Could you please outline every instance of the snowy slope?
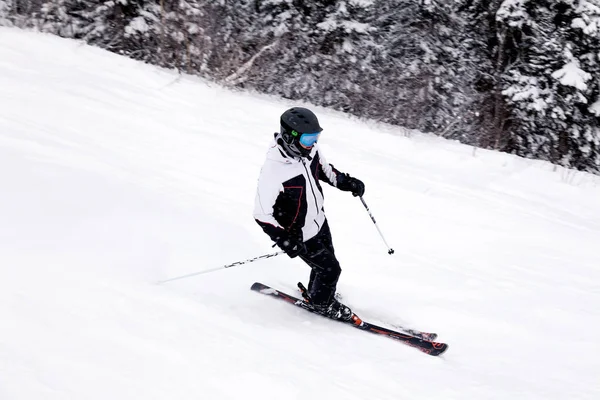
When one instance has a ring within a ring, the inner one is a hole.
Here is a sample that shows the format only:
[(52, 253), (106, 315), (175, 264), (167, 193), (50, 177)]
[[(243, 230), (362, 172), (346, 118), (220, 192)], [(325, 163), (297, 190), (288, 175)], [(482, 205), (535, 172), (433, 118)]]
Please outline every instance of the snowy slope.
[(600, 326), (600, 177), (553, 168), (549, 164), (471, 148), (425, 135), (405, 136), (401, 129), (360, 123), (341, 114), (317, 109), (325, 129), (321, 143), (330, 163), (366, 181), (365, 198), (396, 255), (390, 256), (358, 199), (326, 186), (326, 206), (343, 272), (339, 287), (347, 303), (365, 319), (386, 324), (399, 323), (438, 333), (451, 347), (444, 357), (433, 358), (391, 340), (374, 337), (248, 291), (255, 280), (292, 292), (298, 279), (306, 282), (309, 270), (301, 262), (284, 256), (162, 285), (155, 282), (272, 252), (269, 241), (252, 219), (255, 184), (272, 132), (278, 129), (278, 115), (293, 103), (262, 96), (231, 92), (191, 77), (184, 77), (87, 46), (49, 36), (0, 27), (0, 399), (249, 399), (275, 396), (288, 399), (600, 399), (600, 348), (597, 335)]

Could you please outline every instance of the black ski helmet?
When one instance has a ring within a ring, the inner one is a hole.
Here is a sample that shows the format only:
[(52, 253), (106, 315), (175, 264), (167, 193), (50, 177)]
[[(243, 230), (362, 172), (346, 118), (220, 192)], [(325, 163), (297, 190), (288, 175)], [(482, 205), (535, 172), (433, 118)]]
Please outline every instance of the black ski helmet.
[(309, 133), (319, 133), (323, 130), (319, 124), (318, 120), (315, 114), (308, 109), (300, 107), (294, 107), (287, 110), (282, 114), (280, 119), (281, 129), (281, 145), (288, 154), (294, 157), (305, 157), (309, 155), (311, 150), (300, 145), (300, 138), (302, 134)]

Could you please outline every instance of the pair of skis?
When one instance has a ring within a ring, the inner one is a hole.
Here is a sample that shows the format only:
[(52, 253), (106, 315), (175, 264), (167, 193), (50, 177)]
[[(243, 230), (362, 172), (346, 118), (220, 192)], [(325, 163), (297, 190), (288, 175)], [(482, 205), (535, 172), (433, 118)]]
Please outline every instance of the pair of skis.
[[(393, 339), (415, 348), (427, 354), (434, 356), (439, 356), (447, 350), (448, 346), (447, 344), (433, 341), (437, 338), (437, 334), (417, 331), (408, 329), (402, 329), (402, 332), (393, 330), (375, 325), (364, 321), (355, 314), (353, 314), (352, 319), (348, 321), (338, 321), (364, 331)], [(251, 290), (279, 299), (311, 312), (316, 313), (312, 307), (305, 301), (299, 299), (260, 283), (257, 282), (252, 285)]]

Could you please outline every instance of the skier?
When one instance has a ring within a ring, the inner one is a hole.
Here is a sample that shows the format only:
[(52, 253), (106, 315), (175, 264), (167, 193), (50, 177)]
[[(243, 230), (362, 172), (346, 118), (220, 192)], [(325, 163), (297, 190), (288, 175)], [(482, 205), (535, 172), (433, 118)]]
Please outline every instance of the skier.
[(307, 108), (295, 107), (284, 112), (280, 119), (280, 132), (276, 133), (260, 173), (255, 201), (254, 218), (264, 231), (290, 258), (299, 257), (311, 267), (306, 299), (316, 312), (333, 319), (350, 320), (353, 314), (350, 308), (337, 301), (334, 296), (341, 269), (338, 261), (335, 256), (330, 230), (324, 213), (323, 202), (323, 193), (319, 179), (343, 191), (349, 191), (355, 196), (363, 196), (365, 189), (363, 182), (339, 171), (326, 161), (317, 143), (322, 129), (315, 114)]

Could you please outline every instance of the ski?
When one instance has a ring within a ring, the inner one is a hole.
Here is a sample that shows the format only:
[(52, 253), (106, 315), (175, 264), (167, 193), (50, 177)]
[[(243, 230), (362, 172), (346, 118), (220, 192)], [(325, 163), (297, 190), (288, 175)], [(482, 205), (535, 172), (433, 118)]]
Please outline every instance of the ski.
[(428, 341), (435, 341), (435, 339), (439, 336), (435, 333), (428, 332), (424, 332), (408, 328), (402, 327), (404, 326), (394, 324), (390, 324), (393, 328), (398, 330), (409, 335)]
[[(397, 330), (412, 336), (428, 341), (435, 341), (438, 337), (437, 333), (419, 331), (411, 328), (408, 328), (398, 324), (389, 324), (393, 329)], [(343, 302), (343, 296), (336, 292), (335, 297), (339, 302)], [(302, 294), (302, 290), (299, 290), (299, 293)]]
[[(429, 355), (438, 356), (445, 352), (448, 348), (448, 344), (426, 340), (422, 338), (375, 325), (364, 321), (354, 313), (351, 321), (337, 321), (364, 331), (383, 336), (399, 341), (407, 345), (415, 348)], [(251, 290), (279, 299), (315, 314), (322, 315), (315, 312), (309, 303), (272, 288), (256, 281), (251, 287)]]

